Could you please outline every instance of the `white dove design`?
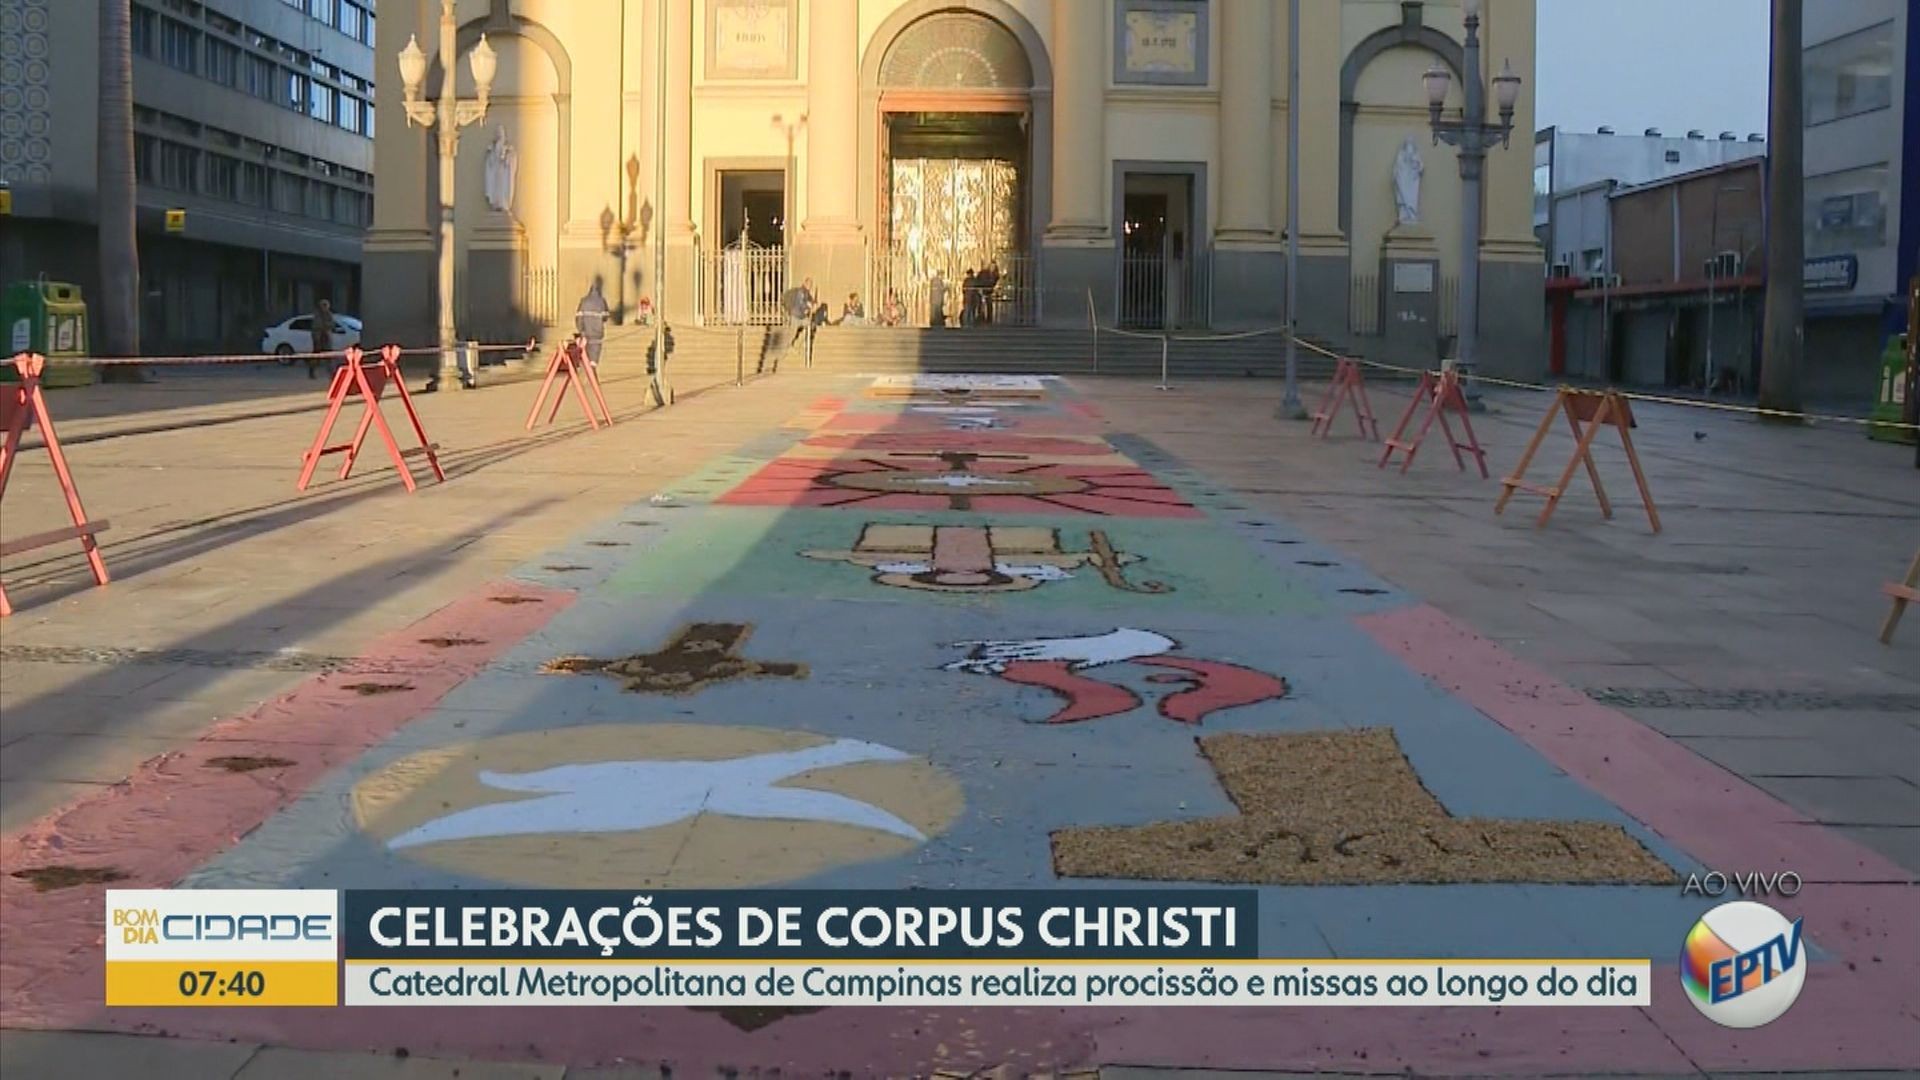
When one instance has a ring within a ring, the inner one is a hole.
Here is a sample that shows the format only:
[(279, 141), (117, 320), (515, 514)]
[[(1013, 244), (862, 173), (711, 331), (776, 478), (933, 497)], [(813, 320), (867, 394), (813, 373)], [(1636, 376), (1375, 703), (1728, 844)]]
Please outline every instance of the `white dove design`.
[(952, 647), (963, 647), (971, 650), (968, 657), (942, 665), (944, 670), (996, 675), (1005, 673), (1007, 663), (1029, 661), (1065, 661), (1076, 671), (1167, 653), (1179, 646), (1174, 640), (1156, 632), (1122, 627), (1101, 635), (1023, 640), (966, 641), (953, 643)]
[(477, 777), (488, 787), (506, 791), (542, 793), (543, 797), (480, 805), (440, 817), (393, 838), (387, 846), (394, 850), (453, 840), (528, 834), (632, 832), (668, 825), (705, 812), (749, 818), (842, 823), (924, 842), (927, 836), (907, 822), (868, 803), (825, 791), (775, 786), (778, 782), (812, 770), (863, 762), (908, 760), (909, 755), (889, 747), (853, 739), (841, 739), (818, 746), (717, 761), (685, 760), (622, 761), (563, 765), (517, 775), (481, 771)]

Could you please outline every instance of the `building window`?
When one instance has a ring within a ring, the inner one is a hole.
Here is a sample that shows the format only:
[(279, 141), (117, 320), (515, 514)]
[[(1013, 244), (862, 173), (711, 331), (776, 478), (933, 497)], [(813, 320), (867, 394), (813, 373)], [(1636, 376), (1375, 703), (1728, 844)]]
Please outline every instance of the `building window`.
[(275, 173), (274, 178), (274, 210), (283, 214), (299, 214), (303, 212), (307, 183), (306, 178), (285, 173)]
[(363, 119), (362, 134), (369, 138), (374, 138), (376, 134), (375, 127), (375, 121), (376, 109), (370, 101), (363, 110)]
[(1810, 126), (1891, 106), (1894, 56), (1894, 22), (1888, 21), (1805, 49), (1803, 56), (1805, 96), (1805, 123)]
[(335, 0), (309, 0), (307, 8), (309, 14), (315, 19), (327, 25), (331, 26), (335, 24), (336, 19)]
[(364, 33), (364, 10), (350, 0), (343, 0), (339, 5), (338, 29), (344, 34), (355, 41), (362, 41)]
[(157, 177), (156, 146), (157, 140), (154, 136), (137, 132), (134, 137), (134, 169), (136, 180), (142, 183), (153, 183)]
[(264, 100), (275, 101), (278, 97), (278, 86), (277, 67), (272, 61), (264, 57), (249, 54), (242, 57), (243, 90), (248, 94)]
[(132, 50), (135, 55), (148, 58), (156, 56), (157, 24), (159, 16), (150, 10), (136, 6), (131, 9), (131, 30)]
[(333, 123), (334, 113), (334, 98), (336, 90), (317, 81), (310, 81), (310, 101), (309, 114), (313, 119), (325, 123)]
[(285, 105), (297, 112), (304, 112), (308, 106), (309, 80), (307, 76), (299, 72), (285, 70), (284, 77), (285, 96), (282, 100)]
[(159, 57), (163, 63), (180, 71), (192, 73), (198, 70), (196, 53), (198, 48), (199, 33), (185, 24), (169, 18), (160, 18)]
[(1807, 177), (1804, 185), (1805, 255), (1810, 256), (1851, 254), (1885, 246), (1888, 193), (1889, 165), (1882, 164)]
[(195, 183), (200, 152), (195, 148), (161, 140), (157, 144), (157, 165), (155, 182), (158, 186), (173, 190), (191, 192), (197, 188)]
[(306, 187), (304, 213), (309, 217), (321, 220), (330, 220), (332, 212), (332, 185), (312, 180)]
[(216, 154), (208, 154), (207, 159), (206, 182), (206, 194), (229, 201), (238, 201), (240, 196), (239, 176), (241, 163), (236, 159)]
[(359, 99), (343, 93), (338, 96), (338, 125), (346, 130), (357, 133), (362, 133), (362, 116), (367, 106)]
[(240, 56), (239, 47), (231, 43), (210, 37), (206, 41), (206, 67), (205, 76), (210, 80), (225, 86), (233, 87), (237, 85)]
[(375, 35), (376, 14), (370, 9), (364, 16), (364, 43), (371, 47), (376, 44)]
[(250, 206), (265, 206), (268, 202), (269, 173), (263, 164), (249, 162), (243, 163), (240, 174), (240, 201)]
[(213, 11), (206, 11), (203, 19), (209, 27), (236, 38), (240, 38), (244, 31), (243, 25), (238, 21)]
[(1589, 248), (1582, 251), (1581, 264), (1584, 273), (1590, 275), (1599, 273), (1604, 270), (1605, 254), (1603, 249), (1597, 248)]

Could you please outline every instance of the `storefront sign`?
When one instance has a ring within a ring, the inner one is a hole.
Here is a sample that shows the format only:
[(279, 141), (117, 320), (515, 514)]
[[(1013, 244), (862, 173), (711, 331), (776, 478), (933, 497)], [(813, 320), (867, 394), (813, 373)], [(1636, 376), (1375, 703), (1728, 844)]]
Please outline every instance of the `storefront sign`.
[(1841, 291), (1854, 289), (1858, 279), (1858, 258), (1851, 254), (1845, 254), (1806, 259), (1804, 265), (1803, 288), (1807, 290), (1828, 290)]

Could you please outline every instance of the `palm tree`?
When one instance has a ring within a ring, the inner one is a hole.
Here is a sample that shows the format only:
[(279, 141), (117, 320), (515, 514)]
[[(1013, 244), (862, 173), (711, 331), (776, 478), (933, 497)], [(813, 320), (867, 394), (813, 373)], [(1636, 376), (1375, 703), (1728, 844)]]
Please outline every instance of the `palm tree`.
[[(130, 0), (100, 0), (97, 165), (98, 247), (101, 293), (92, 306), (104, 356), (135, 356), (140, 352), (139, 323), (140, 278), (136, 229), (136, 177), (134, 169), (132, 113), (132, 61)], [(139, 379), (138, 368), (110, 364), (103, 373), (110, 381), (122, 378)]]

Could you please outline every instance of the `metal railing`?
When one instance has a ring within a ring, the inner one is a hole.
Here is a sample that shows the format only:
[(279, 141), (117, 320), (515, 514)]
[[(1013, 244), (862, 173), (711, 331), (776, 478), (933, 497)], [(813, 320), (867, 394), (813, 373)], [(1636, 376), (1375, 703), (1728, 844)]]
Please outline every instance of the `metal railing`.
[(534, 326), (543, 328), (560, 325), (560, 308), (557, 270), (553, 267), (528, 266), (523, 273), (522, 298), (527, 318)]
[(696, 295), (698, 299), (698, 320), (703, 325), (776, 325), (783, 322), (782, 297), (787, 287), (787, 259), (785, 249), (780, 247), (732, 246), (715, 251), (700, 250), (696, 263)]
[(868, 317), (873, 322), (883, 322), (890, 297), (898, 300), (902, 313), (900, 325), (923, 327), (933, 325), (935, 294), (943, 298), (943, 325), (985, 324), (1027, 326), (1038, 324), (1041, 289), (1038, 260), (1030, 255), (1007, 251), (988, 263), (1000, 272), (993, 287), (970, 291), (965, 285), (966, 270), (980, 267), (928, 266), (899, 247), (870, 259), (868, 278), (870, 295), (864, 298)]
[(1456, 337), (1458, 333), (1458, 279), (1454, 276), (1442, 276), (1439, 282), (1438, 305), (1438, 333), (1441, 338), (1448, 339)]
[(1207, 253), (1201, 252), (1190, 258), (1167, 258), (1159, 256), (1124, 256), (1119, 260), (1118, 308), (1121, 327), (1141, 329), (1174, 329), (1210, 326), (1212, 313), (1211, 261)]
[(1380, 333), (1380, 305), (1379, 282), (1377, 275), (1359, 274), (1350, 277), (1348, 312), (1348, 331), (1357, 336), (1373, 336)]

